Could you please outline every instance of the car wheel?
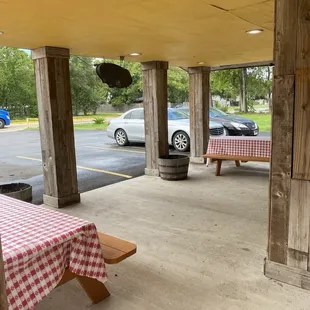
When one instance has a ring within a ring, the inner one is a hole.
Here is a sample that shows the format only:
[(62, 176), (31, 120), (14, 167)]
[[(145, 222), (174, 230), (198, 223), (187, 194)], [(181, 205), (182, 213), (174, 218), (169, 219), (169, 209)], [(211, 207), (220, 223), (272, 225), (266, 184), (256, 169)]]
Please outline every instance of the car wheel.
[(175, 134), (173, 137), (173, 144), (174, 148), (178, 151), (185, 152), (189, 150), (190, 146), (190, 139), (186, 132), (180, 131), (176, 133)]
[(126, 132), (122, 129), (118, 129), (115, 134), (115, 139), (116, 141), (119, 146), (125, 146), (129, 144), (129, 142)]
[(4, 120), (2, 119), (0, 119), (0, 129), (4, 128), (5, 124)]

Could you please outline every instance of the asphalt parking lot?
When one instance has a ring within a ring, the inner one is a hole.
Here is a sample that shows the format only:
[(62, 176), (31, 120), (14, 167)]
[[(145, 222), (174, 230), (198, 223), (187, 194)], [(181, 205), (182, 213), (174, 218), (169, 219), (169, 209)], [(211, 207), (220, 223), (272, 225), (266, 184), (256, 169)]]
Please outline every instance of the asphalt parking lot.
[[(144, 146), (138, 145), (120, 148), (113, 140), (108, 138), (106, 132), (100, 131), (76, 131), (75, 135), (79, 191), (83, 192), (139, 176), (144, 175), (145, 161), (145, 155)], [(0, 132), (0, 184), (15, 182), (24, 182), (33, 186), (33, 203), (37, 204), (41, 204), (44, 190), (41, 159), (40, 138), (39, 131), (18, 131), (14, 132)]]
[[(107, 137), (107, 133), (103, 131), (75, 131), (75, 138), (79, 192), (84, 192), (143, 175), (145, 166), (145, 150), (144, 145), (131, 145), (127, 147), (120, 147), (111, 139)], [(44, 189), (41, 158), (40, 137), (39, 131), (28, 131), (21, 130), (17, 131), (0, 131), (0, 185), (13, 182), (24, 182), (33, 186), (33, 203), (41, 205)], [(267, 136), (271, 134), (268, 133), (261, 133), (262, 136)], [(176, 152), (172, 148), (170, 152)]]

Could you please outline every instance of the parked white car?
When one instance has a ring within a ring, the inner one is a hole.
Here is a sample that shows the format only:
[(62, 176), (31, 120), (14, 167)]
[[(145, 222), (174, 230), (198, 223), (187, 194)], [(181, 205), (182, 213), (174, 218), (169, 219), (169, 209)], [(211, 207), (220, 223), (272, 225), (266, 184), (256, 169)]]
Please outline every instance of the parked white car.
[[(137, 109), (133, 109), (125, 113), (118, 118), (111, 120), (109, 123), (107, 131), (109, 137), (116, 140), (117, 144), (121, 146), (125, 146), (132, 142), (145, 143), (144, 118), (144, 111), (142, 107)], [(168, 141), (170, 145), (173, 145), (176, 150), (183, 152), (188, 151), (190, 147), (190, 125), (188, 115), (177, 110), (168, 108)], [(215, 136), (220, 136), (224, 135), (224, 127), (219, 123), (210, 121), (209, 125), (210, 131), (210, 135)]]

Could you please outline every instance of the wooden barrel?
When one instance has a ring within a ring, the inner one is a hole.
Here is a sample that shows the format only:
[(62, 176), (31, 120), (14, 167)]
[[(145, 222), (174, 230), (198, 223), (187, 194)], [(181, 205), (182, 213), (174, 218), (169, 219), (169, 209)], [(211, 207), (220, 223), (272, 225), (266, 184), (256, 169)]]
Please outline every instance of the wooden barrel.
[(32, 202), (32, 186), (28, 184), (22, 183), (10, 183), (12, 184), (8, 184), (0, 185), (0, 194), (1, 194), (17, 199), (28, 202)]
[(183, 180), (187, 178), (188, 174), (189, 161), (189, 157), (185, 155), (170, 155), (167, 157), (162, 157), (158, 159), (159, 171), (160, 177), (165, 180), (172, 180), (170, 181), (179, 180)]

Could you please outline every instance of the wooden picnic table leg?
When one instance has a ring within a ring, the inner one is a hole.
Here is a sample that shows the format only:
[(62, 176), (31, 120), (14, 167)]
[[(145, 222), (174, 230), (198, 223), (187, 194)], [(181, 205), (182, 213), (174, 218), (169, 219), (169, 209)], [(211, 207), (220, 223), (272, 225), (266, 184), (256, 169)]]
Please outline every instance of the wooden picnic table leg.
[(222, 161), (223, 160), (218, 159), (217, 162), (216, 170), (216, 174), (214, 175), (219, 176), (220, 176)]
[(94, 304), (95, 304), (101, 301), (110, 296), (109, 292), (103, 283), (95, 279), (90, 278), (81, 276), (76, 276), (76, 278), (82, 287)]
[(240, 161), (239, 160), (235, 160), (236, 167), (240, 167)]

